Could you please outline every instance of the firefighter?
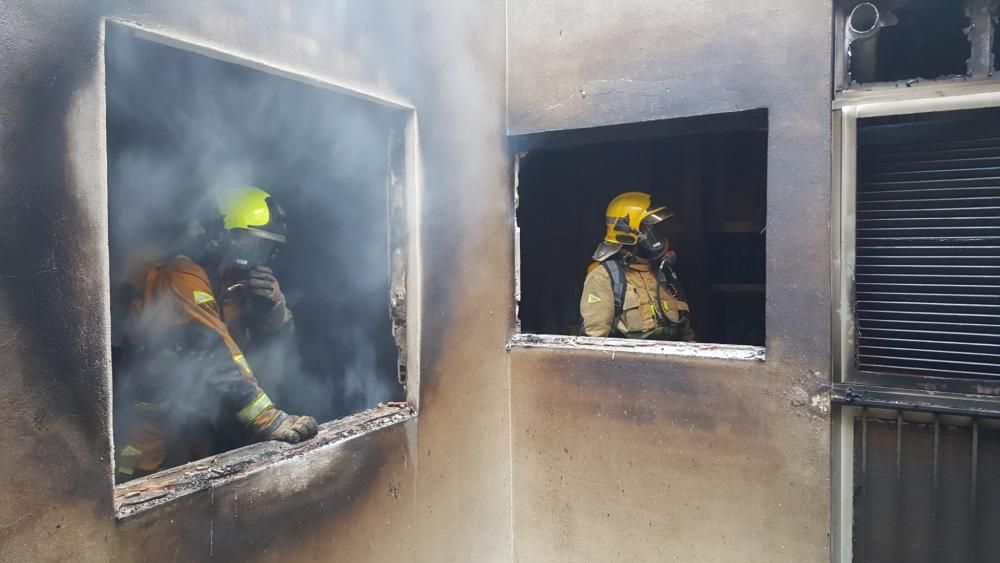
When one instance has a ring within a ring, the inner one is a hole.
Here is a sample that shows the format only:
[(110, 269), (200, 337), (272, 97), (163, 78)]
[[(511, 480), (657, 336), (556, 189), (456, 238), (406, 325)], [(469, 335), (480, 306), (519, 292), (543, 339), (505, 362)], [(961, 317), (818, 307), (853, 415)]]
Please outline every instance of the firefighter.
[(694, 334), (690, 322), (690, 310), (674, 267), (677, 255), (670, 249), (668, 239), (662, 231), (663, 222), (674, 215), (665, 207), (651, 208), (651, 195), (639, 192), (627, 192), (615, 197), (606, 210), (607, 233), (592, 257), (594, 261), (585, 280), (580, 303), (582, 335), (598, 337), (616, 337), (659, 340), (694, 341)]
[(123, 361), (123, 392), (131, 408), (127, 409), (124, 434), (127, 440), (117, 451), (117, 472), (120, 480), (158, 471), (253, 441), (276, 440), (294, 443), (314, 437), (318, 427), (313, 417), (289, 415), (277, 408), (259, 385), (242, 350), (268, 338), (293, 330), (293, 320), (276, 278), (267, 265), (286, 239), (284, 211), (264, 189), (247, 186), (220, 192), (215, 213), (191, 223), (184, 245), (186, 251), (146, 268), (132, 281), (127, 324), (128, 344)]

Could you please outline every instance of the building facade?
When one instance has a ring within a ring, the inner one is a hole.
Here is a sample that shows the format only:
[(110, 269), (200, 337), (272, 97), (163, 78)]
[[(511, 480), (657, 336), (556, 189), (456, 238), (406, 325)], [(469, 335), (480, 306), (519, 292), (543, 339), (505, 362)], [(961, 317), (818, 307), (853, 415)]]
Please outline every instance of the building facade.
[[(848, 34), (855, 3), (732, 0), (705, 2), (596, 1), (276, 2), (107, 0), (99, 2), (17, 2), (0, 4), (0, 206), (0, 360), (7, 378), (0, 388), (0, 560), (9, 561), (513, 561), (875, 561), (908, 545), (900, 513), (927, 513), (923, 530), (953, 527), (955, 540), (941, 548), (986, 561), (994, 548), (968, 529), (986, 529), (994, 514), (982, 508), (992, 466), (989, 369), (958, 377), (955, 364), (937, 377), (923, 363), (872, 368), (868, 323), (894, 321), (856, 314), (856, 296), (887, 280), (856, 280), (859, 184), (854, 156), (862, 126), (889, 115), (999, 107), (992, 80), (992, 6), (968, 3), (968, 55), (959, 76), (906, 76), (883, 34), (876, 59), (883, 71), (860, 67), (864, 41)], [(290, 450), (272, 443), (253, 446), (137, 484), (114, 485), (106, 70), (108, 40), (118, 33), (312, 85), (387, 110), (392, 116), (398, 252), (393, 285), (397, 342), (405, 356), (406, 402), (327, 424), (314, 445)], [(719, 290), (759, 292), (763, 343), (639, 343), (532, 334), (518, 321), (521, 286), (535, 273), (523, 262), (521, 171), (538, 150), (623, 140), (722, 134), (735, 129), (766, 132), (761, 281)], [(939, 518), (941, 510), (898, 504), (922, 487), (890, 476), (929, 462), (930, 451), (904, 449), (911, 431), (933, 441), (933, 486), (938, 490), (938, 435), (971, 442), (971, 483), (952, 481), (955, 519)], [(873, 29), (908, 26), (906, 2), (883, 2)], [(885, 499), (858, 500), (857, 487), (898, 492)], [(865, 373), (909, 373), (924, 378), (905, 382), (867, 377)], [(917, 141), (878, 137), (872, 147)], [(972, 338), (991, 349), (991, 328)], [(868, 462), (888, 464), (887, 474), (869, 472)], [(976, 266), (995, 266), (986, 252)]]

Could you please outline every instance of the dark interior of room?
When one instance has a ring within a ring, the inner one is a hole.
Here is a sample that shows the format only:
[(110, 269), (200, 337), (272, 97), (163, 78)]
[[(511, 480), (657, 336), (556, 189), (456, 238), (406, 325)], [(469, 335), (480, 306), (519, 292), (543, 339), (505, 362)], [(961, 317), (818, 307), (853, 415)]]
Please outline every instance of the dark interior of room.
[[(971, 51), (970, 43), (965, 33), (970, 21), (965, 12), (965, 2), (961, 0), (883, 0), (874, 2), (885, 21), (891, 13), (898, 21), (894, 24), (883, 27), (877, 37), (875, 76), (874, 82), (885, 82), (918, 78), (933, 79), (948, 76), (964, 76), (967, 72), (967, 64)], [(844, 13), (849, 14), (851, 9), (860, 2), (854, 1), (846, 4)]]
[[(137, 256), (174, 254), (177, 238), (196, 207), (211, 199), (214, 190), (243, 185), (259, 186), (270, 192), (288, 212), (288, 241), (272, 265), (296, 321), (295, 339), (280, 349), (246, 354), (259, 381), (280, 409), (297, 414), (309, 414), (323, 422), (403, 397), (396, 373), (397, 354), (389, 314), (389, 264), (387, 211), (388, 137), (393, 116), (373, 104), (340, 93), (134, 37), (131, 32), (109, 26), (107, 46), (107, 128), (110, 255), (113, 292), (123, 284)], [(116, 359), (124, 338), (122, 309), (113, 306), (112, 334)]]
[(720, 126), (708, 131), (696, 125), (711, 118), (693, 118), (697, 132), (685, 132), (674, 127), (668, 135), (650, 134), (650, 124), (607, 128), (600, 136), (604, 139), (580, 144), (563, 143), (557, 148), (536, 147), (520, 160), (518, 222), (520, 228), (521, 276), (520, 322), (523, 333), (576, 335), (579, 327), (579, 298), (591, 256), (605, 232), (605, 208), (613, 197), (628, 190), (651, 193), (654, 205), (666, 205), (677, 214), (669, 220), (670, 244), (678, 253), (677, 271), (688, 296), (696, 339), (701, 342), (764, 345), (766, 175), (767, 153), (766, 111), (758, 110), (756, 127), (736, 128), (715, 116), (710, 119)]

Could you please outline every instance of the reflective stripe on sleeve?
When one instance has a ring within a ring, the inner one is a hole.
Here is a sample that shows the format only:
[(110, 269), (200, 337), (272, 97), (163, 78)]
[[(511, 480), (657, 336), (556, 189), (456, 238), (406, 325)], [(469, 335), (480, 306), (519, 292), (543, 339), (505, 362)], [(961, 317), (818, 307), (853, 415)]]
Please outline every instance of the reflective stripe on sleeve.
[(234, 362), (240, 367), (243, 372), (248, 374), (252, 372), (248, 362), (243, 354), (233, 355)]
[(237, 418), (243, 423), (247, 425), (251, 424), (262, 412), (273, 405), (267, 394), (262, 392), (254, 401), (247, 405), (236, 414)]

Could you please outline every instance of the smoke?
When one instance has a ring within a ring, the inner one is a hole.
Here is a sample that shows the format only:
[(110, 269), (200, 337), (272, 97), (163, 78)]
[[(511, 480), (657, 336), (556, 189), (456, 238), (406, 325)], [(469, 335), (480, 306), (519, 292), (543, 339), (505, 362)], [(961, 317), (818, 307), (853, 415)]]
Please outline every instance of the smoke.
[[(367, 102), (277, 76), (142, 40), (112, 27), (106, 41), (110, 244), (112, 286), (117, 292), (149, 264), (183, 251), (188, 223), (213, 203), (215, 191), (239, 185), (256, 185), (272, 193), (288, 213), (288, 242), (272, 265), (296, 320), (296, 333), (259, 342), (244, 351), (262, 387), (284, 411), (329, 420), (404, 396), (396, 378), (396, 350), (389, 317), (389, 228), (388, 219), (387, 192), (389, 129), (396, 116)], [(174, 385), (174, 396), (199, 396), (198, 365), (180, 360), (158, 376)], [(126, 298), (116, 295), (112, 326), (114, 345), (128, 345)], [(125, 371), (115, 369), (116, 409), (135, 399), (121, 383)]]

